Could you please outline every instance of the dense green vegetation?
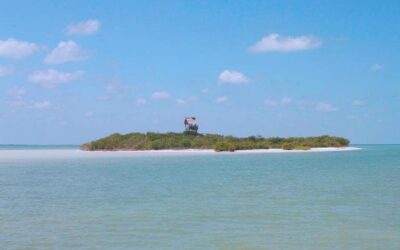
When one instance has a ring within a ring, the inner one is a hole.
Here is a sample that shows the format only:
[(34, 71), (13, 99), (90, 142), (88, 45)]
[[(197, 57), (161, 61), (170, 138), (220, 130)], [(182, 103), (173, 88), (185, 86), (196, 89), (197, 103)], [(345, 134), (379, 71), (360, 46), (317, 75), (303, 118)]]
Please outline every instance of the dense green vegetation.
[(316, 147), (343, 147), (348, 146), (349, 140), (339, 137), (328, 136), (308, 137), (298, 137), (282, 138), (278, 137), (266, 138), (259, 136), (253, 136), (240, 138), (231, 136), (226, 136), (211, 134), (170, 133), (157, 133), (149, 132), (145, 134), (141, 133), (131, 133), (123, 135), (116, 133), (101, 139), (90, 142), (81, 146), (82, 150), (150, 150), (173, 149), (213, 149), (216, 151), (229, 151), (255, 149), (281, 148), (287, 150), (307, 150)]

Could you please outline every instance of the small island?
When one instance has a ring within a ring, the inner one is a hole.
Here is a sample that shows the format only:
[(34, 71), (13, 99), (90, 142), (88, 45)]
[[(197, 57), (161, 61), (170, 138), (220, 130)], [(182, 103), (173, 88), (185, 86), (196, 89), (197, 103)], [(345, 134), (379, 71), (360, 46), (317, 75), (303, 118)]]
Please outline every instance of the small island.
[(188, 117), (184, 119), (185, 131), (182, 133), (168, 132), (170, 133), (154, 133), (156, 132), (122, 134), (116, 133), (100, 139), (81, 145), (81, 150), (94, 151), (136, 151), (172, 149), (176, 150), (191, 149), (211, 149), (218, 152), (227, 151), (245, 150), (268, 149), (301, 150), (309, 150), (312, 148), (322, 148), (333, 147), (340, 148), (349, 146), (349, 140), (341, 137), (324, 135), (315, 137), (291, 137), (287, 138), (275, 137), (267, 138), (260, 136), (238, 137), (213, 134), (204, 134), (198, 133), (198, 125), (195, 117)]

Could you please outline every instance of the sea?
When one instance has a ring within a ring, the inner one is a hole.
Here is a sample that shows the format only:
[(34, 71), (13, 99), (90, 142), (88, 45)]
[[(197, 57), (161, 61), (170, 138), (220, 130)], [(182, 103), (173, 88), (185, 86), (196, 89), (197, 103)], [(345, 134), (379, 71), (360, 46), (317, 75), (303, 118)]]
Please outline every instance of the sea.
[(99, 152), (92, 154), (82, 154), (76, 146), (51, 146), (9, 145), (0, 147), (0, 249), (173, 249), (327, 249), (400, 249), (400, 145), (352, 145), (362, 150), (338, 152), (315, 152), (260, 154), (213, 153), (209, 154), (190, 153), (182, 154), (139, 154)]

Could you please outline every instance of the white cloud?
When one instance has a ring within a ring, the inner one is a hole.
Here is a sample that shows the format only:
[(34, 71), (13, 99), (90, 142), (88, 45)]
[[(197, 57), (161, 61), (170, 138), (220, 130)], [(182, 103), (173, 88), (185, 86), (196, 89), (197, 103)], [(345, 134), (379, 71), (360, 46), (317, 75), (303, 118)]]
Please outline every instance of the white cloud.
[(167, 92), (154, 92), (152, 95), (152, 99), (167, 99), (171, 97), (171, 95)]
[(69, 35), (90, 35), (96, 33), (100, 28), (100, 24), (99, 20), (95, 19), (90, 19), (88, 20), (76, 23), (69, 25), (66, 29), (66, 33)]
[(328, 103), (324, 103), (320, 102), (321, 103), (317, 103), (315, 106), (316, 111), (323, 112), (332, 112), (337, 111), (337, 108), (332, 105)]
[(209, 92), (209, 89), (207, 88), (205, 88), (200, 91), (205, 94)]
[(176, 102), (178, 105), (183, 105), (188, 104), (197, 100), (197, 97), (193, 96), (185, 99), (177, 99)]
[(273, 107), (276, 106), (286, 106), (292, 103), (292, 99), (289, 97), (284, 97), (280, 100), (272, 99), (267, 99), (264, 101), (265, 105)]
[(222, 83), (227, 83), (238, 84), (249, 83), (250, 81), (250, 79), (240, 72), (232, 70), (225, 70), (219, 74), (219, 81)]
[(228, 101), (228, 97), (226, 96), (223, 96), (216, 98), (215, 102), (219, 104), (223, 103)]
[(0, 57), (10, 58), (14, 59), (18, 59), (23, 57), (28, 56), (35, 52), (39, 49), (39, 46), (34, 43), (24, 41), (20, 41), (12, 38), (10, 38), (6, 40), (0, 40)]
[(80, 61), (88, 58), (89, 56), (87, 52), (81, 48), (78, 44), (73, 41), (63, 41), (59, 43), (57, 47), (52, 50), (51, 53), (46, 56), (44, 60), (44, 63), (49, 64), (62, 64), (67, 62), (71, 62)]
[(370, 68), (370, 70), (374, 71), (378, 71), (382, 69), (383, 69), (384, 66), (381, 64), (373, 64)]
[(91, 117), (95, 114), (94, 113), (93, 111), (89, 111), (85, 112), (84, 116), (87, 117)]
[(38, 110), (46, 109), (50, 108), (51, 104), (49, 101), (41, 101), (37, 102), (34, 102), (32, 107), (35, 109), (40, 109)]
[(79, 78), (83, 75), (83, 71), (78, 71), (69, 73), (63, 72), (58, 71), (53, 69), (49, 69), (45, 71), (38, 71), (34, 72), (28, 76), (28, 81), (35, 83), (45, 88), (54, 88), (60, 85), (61, 84), (73, 81)]
[(0, 66), (0, 77), (1, 77), (11, 74), (13, 70), (13, 67), (9, 66)]
[(278, 34), (274, 33), (266, 36), (249, 48), (249, 51), (253, 53), (272, 52), (292, 52), (297, 51), (314, 49), (318, 48), (322, 46), (322, 42), (319, 38), (309, 35), (293, 37), (282, 37)]
[(352, 105), (356, 106), (360, 106), (365, 105), (365, 101), (361, 100), (354, 100), (352, 103)]
[(135, 104), (138, 106), (142, 106), (146, 104), (146, 99), (142, 98), (138, 98), (137, 100), (136, 98)]

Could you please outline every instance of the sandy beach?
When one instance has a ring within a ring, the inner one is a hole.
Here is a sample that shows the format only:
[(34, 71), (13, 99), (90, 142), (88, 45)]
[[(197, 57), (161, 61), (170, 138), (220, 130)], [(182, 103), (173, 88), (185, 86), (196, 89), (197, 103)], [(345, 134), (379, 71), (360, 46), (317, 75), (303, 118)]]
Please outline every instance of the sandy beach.
[(217, 152), (213, 150), (192, 149), (172, 150), (156, 150), (134, 151), (85, 151), (77, 149), (57, 149), (19, 150), (0, 150), (0, 159), (16, 159), (39, 158), (80, 158), (103, 157), (122, 157), (145, 156), (155, 156), (178, 155), (188, 155), (211, 154), (263, 154), (280, 153), (284, 154), (291, 153), (306, 153), (329, 152), (338, 152), (360, 150), (360, 148), (354, 147), (346, 147), (340, 148), (329, 147), (325, 148), (313, 148), (309, 150), (294, 150), (272, 149), (241, 150), (233, 152)]
[(127, 151), (86, 151), (78, 150), (82, 152), (95, 153), (105, 153), (110, 154), (114, 153), (121, 154), (192, 154), (202, 153), (225, 154), (251, 154), (274, 153), (296, 153), (319, 152), (329, 152), (350, 151), (359, 150), (362, 148), (352, 147), (326, 147), (324, 148), (312, 148), (309, 150), (295, 150), (273, 149), (264, 149), (242, 150), (237, 150), (233, 152), (226, 152), (228, 151), (221, 152), (217, 152), (211, 149), (178, 149), (156, 150), (149, 150)]

